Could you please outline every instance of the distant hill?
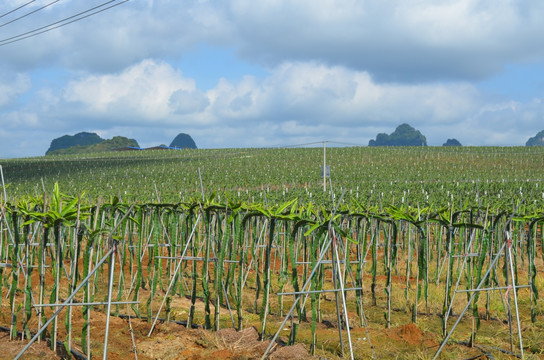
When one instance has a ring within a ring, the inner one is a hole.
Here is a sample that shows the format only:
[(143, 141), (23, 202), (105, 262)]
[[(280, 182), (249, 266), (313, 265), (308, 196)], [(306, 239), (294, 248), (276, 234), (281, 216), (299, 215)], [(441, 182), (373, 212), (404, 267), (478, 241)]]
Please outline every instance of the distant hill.
[(88, 145), (77, 145), (66, 148), (63, 148), (47, 152), (46, 155), (58, 155), (75, 154), (90, 153), (111, 151), (119, 148), (128, 147), (140, 147), (137, 141), (133, 139), (129, 139), (125, 137), (121, 136), (116, 136), (111, 139), (107, 140), (103, 140), (100, 142)]
[(60, 137), (53, 140), (52, 141), (50, 146), (46, 153), (48, 155), (55, 151), (72, 147), (77, 146), (87, 146), (99, 143), (105, 141), (100, 136), (95, 133), (81, 132), (74, 135), (65, 135)]
[(184, 148), (197, 149), (196, 143), (194, 141), (190, 135), (183, 133), (179, 133), (174, 139), (170, 145), (170, 147), (180, 148)]
[(426, 137), (419, 131), (414, 128), (408, 124), (400, 124), (393, 133), (389, 135), (385, 133), (379, 133), (375, 140), (369, 140), (369, 146), (427, 146)]
[(462, 146), (462, 144), (456, 139), (447, 139), (446, 143), (445, 143), (441, 146)]
[(533, 137), (532, 137), (526, 142), (526, 146), (544, 146), (544, 130), (542, 130)]

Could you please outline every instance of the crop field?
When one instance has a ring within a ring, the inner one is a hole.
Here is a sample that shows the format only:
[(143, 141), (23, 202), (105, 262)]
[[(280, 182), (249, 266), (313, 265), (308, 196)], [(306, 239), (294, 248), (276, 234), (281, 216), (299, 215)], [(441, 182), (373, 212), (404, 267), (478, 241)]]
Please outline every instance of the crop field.
[[(544, 358), (544, 303), (540, 296), (543, 288), (544, 149), (540, 147), (437, 147), (407, 148), (319, 148), (231, 149), (124, 152), (0, 160), (3, 175), (0, 194), (0, 324), (5, 335), (0, 341), (1, 358), (55, 358), (46, 345), (64, 357), (83, 358), (193, 359), (200, 358), (388, 358), (411, 359)], [(324, 161), (330, 168), (330, 178), (322, 179)]]

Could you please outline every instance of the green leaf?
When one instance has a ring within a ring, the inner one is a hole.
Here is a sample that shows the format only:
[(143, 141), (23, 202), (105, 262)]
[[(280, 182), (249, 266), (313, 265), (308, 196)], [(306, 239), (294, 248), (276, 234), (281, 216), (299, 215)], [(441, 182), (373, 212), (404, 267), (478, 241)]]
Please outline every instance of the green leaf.
[(306, 236), (310, 235), (313, 232), (321, 226), (321, 224), (319, 223), (315, 223), (314, 225), (310, 226), (310, 228), (303, 234)]
[(284, 212), (286, 208), (290, 206), (294, 206), (297, 203), (298, 199), (296, 198), (282, 205), (276, 210), (276, 214), (280, 214)]

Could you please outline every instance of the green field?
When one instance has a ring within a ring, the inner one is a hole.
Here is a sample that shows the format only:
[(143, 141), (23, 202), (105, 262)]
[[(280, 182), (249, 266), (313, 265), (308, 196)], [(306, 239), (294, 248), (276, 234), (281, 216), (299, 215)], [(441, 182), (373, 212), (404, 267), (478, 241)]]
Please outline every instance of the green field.
[[(271, 339), (279, 331), (282, 344), (303, 343), (311, 353), (326, 357), (385, 358), (432, 358), (445, 338), (449, 341), (442, 352), (442, 358), (476, 357), (483, 351), (498, 357), (516, 354), (537, 358), (543, 355), (544, 304), (538, 295), (544, 284), (538, 275), (543, 270), (544, 174), (544, 149), (539, 147), (381, 148), (326, 148), (326, 162), (332, 170), (324, 192), (321, 174), (324, 148), (262, 149), (231, 149), (125, 152), (3, 160), (2, 218), (0, 222), (0, 324), (10, 327), (12, 336), (32, 337), (55, 309), (34, 305), (60, 303), (73, 294), (75, 302), (112, 301), (134, 301), (129, 305), (112, 305), (112, 316), (133, 316), (147, 321), (150, 331), (156, 316), (210, 329), (255, 327), (263, 339)], [(107, 312), (103, 305), (81, 305), (48, 328), (47, 335), (62, 342), (65, 348), (100, 357), (104, 333), (90, 327), (92, 319)], [(128, 338), (124, 335), (112, 335), (112, 347), (118, 346), (123, 356), (130, 356), (131, 346), (119, 345), (119, 337)], [(348, 321), (355, 340), (348, 342)], [(80, 282), (83, 287), (77, 294), (73, 292)]]
[(366, 206), (380, 206), (395, 205), (443, 207), (452, 205), (456, 208), (480, 206), (509, 209), (521, 201), (537, 210), (543, 206), (544, 190), (541, 183), (544, 177), (544, 150), (540, 147), (431, 147), (417, 148), (352, 147), (348, 148), (326, 148), (326, 162), (331, 168), (331, 178), (327, 182), (327, 193), (323, 192), (321, 169), (323, 162), (323, 148), (185, 150), (173, 151), (117, 152), (80, 156), (63, 156), (1, 160), (6, 182), (11, 184), (8, 194), (8, 200), (27, 194), (38, 196), (58, 182), (63, 192), (74, 195), (85, 191), (92, 200), (117, 196), (125, 202), (184, 202), (202, 198), (198, 170), (201, 174), (204, 192), (206, 197), (215, 192), (221, 201), (277, 204), (297, 197), (300, 203), (331, 204), (331, 192), (339, 197), (345, 189), (344, 203), (350, 203), (352, 199)]

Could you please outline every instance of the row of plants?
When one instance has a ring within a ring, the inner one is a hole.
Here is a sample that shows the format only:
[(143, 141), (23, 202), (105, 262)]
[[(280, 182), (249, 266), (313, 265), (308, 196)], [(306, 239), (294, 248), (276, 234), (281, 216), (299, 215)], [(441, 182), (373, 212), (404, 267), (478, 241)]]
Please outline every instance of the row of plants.
[[(125, 202), (187, 202), (200, 197), (201, 191), (199, 169), (205, 194), (216, 192), (219, 201), (277, 204), (296, 198), (300, 201), (332, 207), (332, 196), (327, 179), (327, 192), (323, 192), (323, 182), (320, 169), (323, 164), (323, 148), (303, 148), (281, 149), (241, 149), (157, 151), (130, 153), (116, 152), (82, 156), (62, 156), (47, 158), (11, 159), (1, 160), (6, 181), (10, 186), (8, 193), (13, 200), (25, 195), (38, 196), (58, 182), (64, 191), (75, 194), (85, 191), (94, 202), (115, 195)], [(540, 170), (544, 167), (543, 150), (538, 147), (517, 147), (509, 148), (465, 147), (457, 149), (427, 147), (423, 148), (396, 148), (352, 147), (350, 148), (327, 148), (327, 163), (331, 168), (332, 193), (339, 194), (346, 191), (343, 201), (349, 204), (352, 200), (384, 207), (388, 205), (433, 207), (452, 206), (456, 208), (489, 206), (493, 208), (512, 209), (515, 202), (524, 201), (536, 211), (544, 205), (544, 192)]]
[[(261, 337), (272, 336), (278, 325), (269, 319), (286, 316), (288, 307), (294, 306), (288, 342), (295, 343), (300, 328), (308, 327), (311, 334), (310, 348), (315, 352), (317, 341), (317, 324), (325, 320), (341, 322), (343, 310), (332, 313), (323, 305), (328, 291), (344, 286), (347, 310), (358, 314), (358, 326), (365, 326), (365, 307), (369, 303), (384, 310), (383, 326), (390, 327), (396, 311), (408, 312), (415, 323), (420, 313), (435, 314), (443, 320), (443, 337), (451, 326), (450, 316), (461, 311), (464, 302), (461, 290), (470, 290), (478, 286), (497, 289), (475, 297), (471, 305), (473, 324), (470, 341), (475, 341), (481, 317), (505, 317), (512, 323), (512, 304), (503, 290), (514, 284), (526, 286), (528, 300), (518, 307), (535, 322), (541, 315), (536, 277), (538, 264), (542, 263), (544, 213), (530, 201), (519, 201), (507, 209), (505, 204), (496, 207), (449, 204), (442, 206), (420, 204), (416, 206), (369, 201), (343, 200), (348, 191), (344, 189), (325, 204), (303, 201), (296, 197), (284, 202), (245, 202), (211, 196), (207, 199), (182, 202), (125, 202), (116, 195), (96, 200), (86, 195), (70, 196), (60, 192), (59, 185), (55, 184), (51, 193), (19, 196), (16, 201), (7, 201), (1, 208), (0, 239), (0, 288), (2, 309), (9, 308), (12, 339), (20, 332), (28, 339), (58, 307), (54, 305), (70, 296), (83, 279), (90, 277), (74, 301), (87, 304), (99, 301), (133, 302), (129, 307), (114, 303), (112, 314), (146, 318), (152, 325), (156, 318), (183, 320), (189, 327), (197, 325), (216, 330), (223, 326), (243, 327), (249, 314), (259, 314)], [(102, 305), (81, 305), (63, 312), (66, 338), (62, 339), (67, 350), (75, 346), (91, 357), (91, 310)], [(175, 300), (183, 297), (191, 299), (188, 311), (181, 319), (173, 312)], [(71, 318), (74, 311), (81, 311), (85, 322), (74, 336)], [(107, 266), (91, 273), (112, 247), (114, 252)], [(55, 320), (50, 329), (51, 337), (56, 340), (61, 320)], [(395, 293), (403, 296), (403, 303), (394, 303)], [(228, 317), (221, 316), (221, 309), (228, 309)], [(203, 310), (199, 312), (197, 302), (203, 302)], [(500, 301), (504, 312), (496, 311)], [(162, 194), (157, 190), (158, 201)]]

